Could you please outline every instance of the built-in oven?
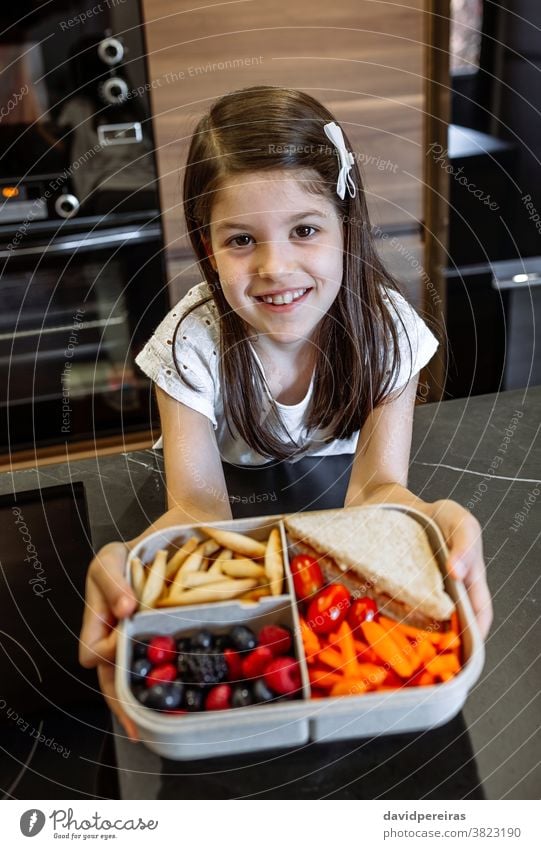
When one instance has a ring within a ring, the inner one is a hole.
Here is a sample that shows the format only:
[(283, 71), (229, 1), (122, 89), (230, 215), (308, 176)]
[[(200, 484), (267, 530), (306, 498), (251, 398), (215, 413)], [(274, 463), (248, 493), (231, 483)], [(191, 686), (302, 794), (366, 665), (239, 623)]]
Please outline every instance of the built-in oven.
[(143, 430), (150, 426), (148, 382), (134, 366), (133, 359), (167, 310), (167, 292), (156, 284), (164, 280), (162, 235), (160, 224), (134, 225), (58, 236), (49, 241), (27, 243), (15, 252), (4, 246), (0, 253), (3, 269), (0, 294), (0, 383), (4, 388), (1, 399), (0, 452), (10, 451)]
[(169, 303), (166, 281), (149, 92), (140, 3), (108, 0), (90, 6), (85, 0), (23, 0), (0, 7), (0, 282), (0, 453), (147, 430), (156, 413), (149, 406), (149, 382), (134, 368), (133, 359), (167, 311)]
[(140, 5), (136, 0), (109, 0), (91, 5), (84, 0), (21, 0), (15, 3), (2, 3), (0, 12), (0, 224), (25, 221), (30, 226), (37, 222), (76, 219), (84, 226), (93, 226), (106, 215), (117, 217), (139, 211), (159, 210), (149, 93), (153, 84), (148, 80)]

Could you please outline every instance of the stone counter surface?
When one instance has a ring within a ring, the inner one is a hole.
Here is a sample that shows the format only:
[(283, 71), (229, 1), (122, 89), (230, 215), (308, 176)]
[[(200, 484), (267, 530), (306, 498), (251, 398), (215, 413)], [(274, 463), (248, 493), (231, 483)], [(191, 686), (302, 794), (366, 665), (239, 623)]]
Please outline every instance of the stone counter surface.
[[(539, 436), (541, 417), (541, 386), (523, 390), (416, 406), (408, 488), (428, 502), (449, 497), (469, 508), (482, 524), (485, 558), (495, 609), (495, 621), (487, 642), (487, 658), (483, 675), (469, 696), (463, 713), (486, 798), (538, 798), (540, 781), (538, 725), (541, 672), (538, 649), (539, 595), (541, 504), (541, 452)], [(1, 474), (0, 492), (18, 491), (82, 480), (86, 487), (94, 548), (115, 538), (131, 539), (165, 509), (163, 461), (161, 451), (145, 450)], [(268, 469), (255, 480), (253, 471), (225, 468), (234, 514), (286, 512), (292, 509), (313, 509), (339, 504), (348, 480), (348, 465), (343, 459), (325, 465), (323, 495), (311, 501), (305, 495), (322, 489), (321, 464), (307, 461), (295, 471), (294, 484), (283, 469)], [(396, 798), (416, 798), (411, 787), (408, 794), (397, 792)]]

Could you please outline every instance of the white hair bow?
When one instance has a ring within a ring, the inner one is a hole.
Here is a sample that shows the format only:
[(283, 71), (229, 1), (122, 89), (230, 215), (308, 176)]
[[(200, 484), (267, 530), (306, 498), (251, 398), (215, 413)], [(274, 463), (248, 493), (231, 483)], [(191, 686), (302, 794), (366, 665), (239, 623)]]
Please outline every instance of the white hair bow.
[(355, 197), (356, 191), (356, 187), (349, 173), (354, 161), (353, 153), (347, 150), (344, 140), (341, 128), (334, 122), (330, 122), (323, 126), (326, 135), (333, 143), (337, 149), (340, 160), (340, 167), (337, 184), (337, 193), (340, 198), (344, 199), (346, 190), (346, 186), (351, 197)]

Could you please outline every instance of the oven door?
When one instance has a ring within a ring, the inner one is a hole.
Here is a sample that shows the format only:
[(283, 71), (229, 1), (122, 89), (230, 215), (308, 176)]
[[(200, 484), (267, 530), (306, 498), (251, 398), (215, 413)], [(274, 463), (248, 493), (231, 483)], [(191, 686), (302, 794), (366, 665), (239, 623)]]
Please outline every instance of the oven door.
[(0, 440), (3, 453), (147, 429), (156, 414), (149, 411), (149, 383), (133, 365), (136, 355), (168, 309), (168, 301), (160, 225), (126, 227), (53, 239), (49, 242), (28, 244), (15, 250), (0, 250), (2, 273), (0, 281), (0, 381), (5, 388), (0, 401), (2, 411)]

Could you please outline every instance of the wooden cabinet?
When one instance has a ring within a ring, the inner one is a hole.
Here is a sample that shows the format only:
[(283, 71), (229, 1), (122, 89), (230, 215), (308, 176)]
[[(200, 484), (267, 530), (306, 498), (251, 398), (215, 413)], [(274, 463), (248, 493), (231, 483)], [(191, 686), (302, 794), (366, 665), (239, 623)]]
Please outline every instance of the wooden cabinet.
[(182, 169), (191, 132), (211, 101), (223, 93), (251, 85), (270, 84), (302, 89), (324, 102), (345, 128), (363, 168), (373, 223), (387, 229), (409, 231), (408, 244), (395, 258), (387, 248), (390, 264), (399, 268), (416, 303), (421, 301), (416, 283), (421, 252), (417, 225), (422, 216), (423, 42), (422, 31), (423, 0), (409, 0), (408, 4), (386, 0), (337, 0), (333, 3), (281, 0), (262, 2), (233, 2), (211, 6), (200, 1), (144, 0), (152, 98), (170, 272), (175, 295), (201, 276), (191, 262), (181, 207)]

